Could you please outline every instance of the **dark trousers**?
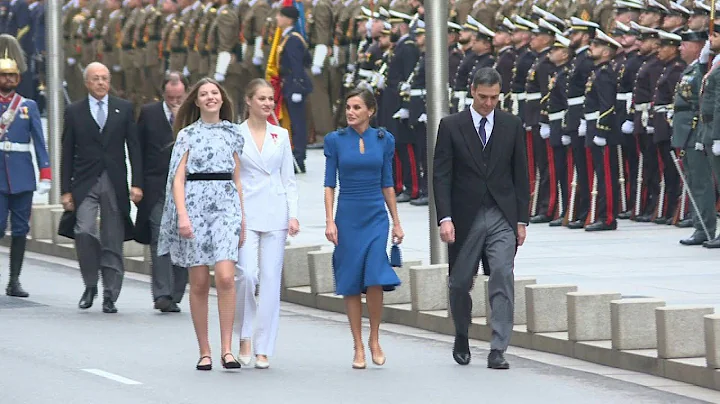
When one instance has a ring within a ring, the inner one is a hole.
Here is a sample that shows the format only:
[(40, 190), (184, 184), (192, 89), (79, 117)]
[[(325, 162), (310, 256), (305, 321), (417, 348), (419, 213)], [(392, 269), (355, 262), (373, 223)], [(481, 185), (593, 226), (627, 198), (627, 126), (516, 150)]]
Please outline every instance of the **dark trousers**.
[[(107, 173), (103, 173), (85, 198), (79, 204), (76, 209), (75, 242), (78, 259), (82, 276), (86, 287), (97, 287), (99, 270), (102, 275), (105, 298), (110, 298), (113, 302), (117, 301), (121, 289), (124, 276), (123, 251), (123, 245), (125, 233), (124, 218), (119, 208), (114, 187)], [(100, 211), (100, 221), (99, 230), (97, 220)]]
[(623, 134), (622, 140), (623, 150), (623, 156), (625, 160), (624, 169), (625, 167), (625, 186), (627, 198), (627, 210), (632, 211), (634, 210), (637, 198), (638, 181), (637, 181), (641, 148), (639, 141), (637, 136), (630, 134)]
[(699, 214), (692, 208), (693, 227), (698, 231), (703, 231), (702, 221), (704, 221), (711, 238), (715, 238), (717, 219), (715, 209), (715, 197), (713, 176), (709, 160), (703, 151), (698, 151), (693, 148), (685, 149), (685, 154), (682, 159), (683, 165), (690, 191), (696, 202), (700, 211)]
[(553, 169), (560, 187), (562, 198), (558, 201), (562, 213), (566, 214), (568, 210), (570, 195), (570, 184), (572, 183), (573, 167), (573, 151), (566, 146), (552, 147), (553, 159)]
[(306, 114), (306, 104), (305, 100), (298, 103), (295, 103), (288, 99), (286, 102), (288, 112), (291, 122), (291, 133), (293, 150), (293, 154), (298, 163), (304, 162), (306, 157), (306, 148), (308, 140)]
[(641, 199), (640, 204), (641, 208), (640, 215), (652, 215), (658, 207), (658, 198), (660, 194), (660, 176), (658, 156), (658, 150), (656, 144), (653, 142), (652, 135), (646, 134), (639, 134), (638, 140), (641, 147), (643, 163), (642, 184), (638, 184), (641, 188)]
[(415, 145), (408, 143), (396, 143), (394, 166), (395, 183), (396, 193), (406, 192), (413, 199), (418, 198), (420, 193), (419, 176), (420, 168), (416, 154)]
[[(34, 192), (28, 191), (15, 194), (0, 193), (0, 225), (3, 229), (7, 228), (8, 215), (11, 221), (11, 233), (13, 237), (23, 237), (27, 235), (30, 229), (29, 223), (31, 212), (33, 196)], [(3, 231), (1, 237), (6, 233)]]
[(585, 221), (589, 212), (590, 203), (590, 188), (593, 178), (593, 170), (592, 157), (589, 150), (585, 145), (585, 138), (577, 135), (577, 134), (571, 135), (572, 143), (573, 161), (577, 172), (575, 196), (574, 219), (576, 220)]
[[(555, 160), (549, 156), (553, 153), (549, 143), (549, 139), (542, 139), (539, 133), (539, 124), (532, 127), (533, 154), (535, 167), (537, 169), (536, 174), (539, 171), (539, 188), (534, 191), (537, 193), (537, 205), (536, 214), (551, 217), (553, 217), (557, 206), (557, 180), (554, 174), (554, 165), (551, 170), (550, 161)], [(538, 183), (536, 178), (536, 185)]]
[(420, 196), (428, 196), (428, 164), (427, 160), (428, 156), (427, 151), (427, 128), (425, 123), (417, 123), (414, 128), (417, 141), (415, 146), (419, 176), (419, 190)]
[(659, 163), (661, 166), (665, 187), (665, 197), (663, 211), (658, 213), (658, 217), (672, 218), (678, 205), (681, 187), (680, 178), (671, 156), (671, 144), (669, 140), (659, 142), (657, 145)]
[(151, 239), (152, 279), (152, 293), (154, 302), (161, 297), (166, 297), (172, 299), (175, 303), (179, 303), (183, 298), (188, 280), (188, 272), (186, 268), (173, 265), (169, 254), (161, 256), (157, 256), (157, 246), (159, 235), (161, 221), (163, 212), (164, 201), (157, 202), (151, 211), (149, 219), (150, 221)]
[(516, 249), (516, 237), (513, 229), (497, 206), (482, 207), (474, 220), (472, 227), (455, 260), (449, 276), (449, 302), (457, 336), (467, 337), (471, 320), (472, 300), (470, 293), (479, 264), (481, 256), (485, 255), (487, 264), (491, 269), (488, 282), (488, 300), (490, 304), (489, 322), (492, 330), (491, 349), (505, 351), (509, 344), (513, 326), (514, 304), (514, 261)]
[(609, 225), (616, 221), (619, 208), (618, 204), (619, 198), (618, 167), (618, 159), (616, 146), (605, 146), (601, 147), (594, 145), (588, 147), (592, 154), (593, 166), (597, 181), (597, 192), (595, 216), (595, 222), (603, 222)]

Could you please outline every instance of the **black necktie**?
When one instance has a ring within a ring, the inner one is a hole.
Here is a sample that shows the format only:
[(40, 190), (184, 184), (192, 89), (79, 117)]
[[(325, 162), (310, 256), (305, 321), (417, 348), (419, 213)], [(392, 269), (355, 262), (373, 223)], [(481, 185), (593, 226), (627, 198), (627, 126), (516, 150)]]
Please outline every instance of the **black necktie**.
[(487, 141), (485, 127), (487, 120), (484, 116), (480, 122), (478, 129), (478, 132), (484, 149), (485, 145), (486, 146)]

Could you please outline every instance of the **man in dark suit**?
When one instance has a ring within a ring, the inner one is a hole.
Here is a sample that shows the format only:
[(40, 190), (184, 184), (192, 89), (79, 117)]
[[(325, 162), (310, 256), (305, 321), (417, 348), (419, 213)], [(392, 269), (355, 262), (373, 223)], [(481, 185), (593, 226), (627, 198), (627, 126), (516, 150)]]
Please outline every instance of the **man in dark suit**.
[[(83, 73), (89, 96), (69, 105), (65, 113), (62, 139), (61, 182), (62, 203), (65, 210), (57, 234), (74, 239), (81, 272), (86, 288), (78, 304), (81, 309), (90, 308), (97, 293), (98, 269), (102, 273), (104, 292), (102, 310), (106, 313), (117, 313), (115, 304), (120, 292), (124, 275), (123, 256), (123, 242), (133, 239), (133, 225), (130, 215), (130, 200), (138, 204), (142, 198), (142, 158), (131, 102), (108, 95), (110, 84), (110, 73), (106, 66), (96, 61), (88, 65)], [(128, 191), (125, 149), (126, 144), (132, 168), (132, 188)], [(98, 232), (97, 219), (100, 210), (100, 227)]]
[(152, 262), (152, 292), (155, 308), (163, 312), (181, 312), (177, 304), (182, 300), (188, 279), (187, 268), (172, 265), (169, 255), (157, 256), (157, 246), (165, 196), (165, 190), (174, 137), (172, 126), (178, 110), (185, 98), (187, 89), (187, 82), (180, 72), (169, 72), (163, 84), (163, 100), (142, 106), (138, 121), (138, 136), (142, 151), (143, 183), (146, 191), (138, 206), (135, 227), (135, 239), (138, 243), (150, 245)]
[(472, 303), (470, 292), (481, 258), (490, 271), (488, 291), (491, 312), (490, 319), (492, 330), (491, 351), (488, 357), (488, 368), (508, 370), (509, 366), (504, 357), (504, 352), (508, 346), (513, 326), (514, 300), (514, 258), (518, 247), (524, 243), (529, 215), (529, 186), (524, 128), (520, 119), (497, 108), (501, 87), (501, 75), (494, 68), (481, 68), (476, 71), (471, 84), (472, 105), (469, 109), (443, 118), (439, 126), (434, 159), (434, 186), (436, 207), (439, 220), (441, 239), (449, 244), (449, 280), (451, 312), (456, 329), (453, 357), (458, 364), (467, 365), (471, 359), (468, 337)]
[(304, 173), (307, 141), (306, 101), (313, 88), (312, 82), (305, 68), (310, 66), (311, 59), (307, 44), (301, 34), (297, 32), (294, 28), (299, 17), (299, 10), (293, 6), (287, 6), (280, 9), (276, 17), (277, 25), (282, 31), (281, 49), (279, 57), (281, 66), (280, 75), (282, 82), (282, 93), (291, 123), (290, 131), (292, 140), (293, 153), (298, 165), (300, 172)]

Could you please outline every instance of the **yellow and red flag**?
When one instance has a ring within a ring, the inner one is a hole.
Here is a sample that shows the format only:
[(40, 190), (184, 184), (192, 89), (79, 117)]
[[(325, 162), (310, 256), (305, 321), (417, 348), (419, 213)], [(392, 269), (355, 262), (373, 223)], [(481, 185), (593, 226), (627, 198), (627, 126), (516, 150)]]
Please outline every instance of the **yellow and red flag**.
[[(290, 121), (289, 117), (282, 94), (282, 83), (280, 75), (280, 56), (278, 51), (282, 40), (282, 32), (280, 28), (276, 27), (268, 59), (265, 78), (270, 84), (274, 90), (275, 108), (275, 114), (268, 118), (268, 121), (273, 124), (286, 128), (290, 134)], [(294, 6), (294, 0), (282, 0), (282, 7)]]

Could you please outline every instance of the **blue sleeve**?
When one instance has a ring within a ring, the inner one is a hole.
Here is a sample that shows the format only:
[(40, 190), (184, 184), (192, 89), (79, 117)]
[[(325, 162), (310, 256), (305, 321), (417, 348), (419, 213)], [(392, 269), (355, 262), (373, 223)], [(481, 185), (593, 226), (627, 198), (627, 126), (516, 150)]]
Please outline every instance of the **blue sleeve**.
[(382, 188), (394, 187), (393, 174), (393, 162), (395, 151), (395, 140), (392, 134), (386, 131), (385, 132), (385, 139), (386, 137), (385, 147), (383, 153), (383, 160), (382, 173), (381, 184)]
[(49, 157), (43, 132), (40, 114), (36, 103), (31, 100), (27, 100), (24, 105), (28, 107), (30, 118), (30, 129), (32, 140), (34, 146), (37, 165), (39, 170), (46, 169), (50, 167)]
[(293, 35), (288, 40), (283, 51), (287, 63), (286, 67), (289, 73), (288, 77), (283, 84), (283, 95), (290, 99), (292, 94), (297, 93), (304, 95), (310, 94), (313, 90), (311, 82), (305, 71), (305, 67), (304, 63), (305, 57), (307, 51), (304, 43), (298, 38)]
[(324, 154), (326, 158), (324, 187), (335, 188), (337, 183), (338, 155), (336, 144), (337, 134), (334, 132), (324, 138)]

